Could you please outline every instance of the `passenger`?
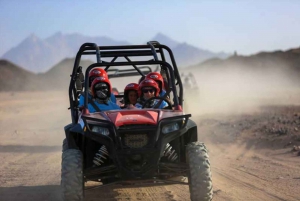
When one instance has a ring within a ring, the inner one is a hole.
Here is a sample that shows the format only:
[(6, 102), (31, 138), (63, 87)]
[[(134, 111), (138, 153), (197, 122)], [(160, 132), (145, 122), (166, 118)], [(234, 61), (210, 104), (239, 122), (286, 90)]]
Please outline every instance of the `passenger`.
[[(137, 108), (142, 108), (143, 104), (150, 98), (159, 96), (160, 89), (159, 88), (158, 84), (152, 79), (147, 79), (147, 78), (141, 82), (139, 86), (139, 97), (138, 101), (135, 106)], [(155, 106), (160, 100), (156, 99), (154, 99), (147, 103), (144, 108), (151, 108)], [(157, 107), (161, 109), (164, 108), (168, 106), (167, 102), (163, 101), (161, 101), (161, 103), (159, 107)]]
[(110, 98), (111, 92), (111, 85), (109, 79), (106, 77), (96, 77), (92, 83), (91, 84), (91, 90), (92, 100), (88, 105), (89, 112), (93, 113), (94, 112), (110, 110), (119, 109), (121, 108), (116, 104), (112, 102)]
[(89, 86), (90, 88), (93, 81), (96, 77), (104, 77), (108, 78), (107, 72), (102, 68), (98, 67), (94, 68), (89, 72)]
[(124, 99), (123, 97), (124, 106), (121, 108), (126, 108), (130, 106), (131, 108), (131, 106), (135, 106), (135, 105), (137, 102), (138, 96), (139, 84), (135, 83), (131, 83), (127, 85), (124, 90)]
[[(107, 72), (103, 69), (99, 67), (100, 68), (93, 68), (89, 73), (89, 78), (88, 76), (89, 82), (89, 92), (88, 97), (90, 101), (92, 99), (91, 90), (91, 85), (94, 79), (98, 77), (106, 77), (108, 80), (108, 77)], [(80, 106), (84, 105), (84, 97), (83, 92), (79, 98), (79, 106)], [(116, 98), (114, 94), (112, 92), (110, 98), (113, 103), (116, 103)]]
[(164, 82), (163, 78), (161, 74), (157, 72), (152, 72), (148, 74), (147, 74), (146, 78), (155, 80), (159, 86), (160, 92), (159, 96), (162, 97), (166, 94), (165, 88), (164, 86)]

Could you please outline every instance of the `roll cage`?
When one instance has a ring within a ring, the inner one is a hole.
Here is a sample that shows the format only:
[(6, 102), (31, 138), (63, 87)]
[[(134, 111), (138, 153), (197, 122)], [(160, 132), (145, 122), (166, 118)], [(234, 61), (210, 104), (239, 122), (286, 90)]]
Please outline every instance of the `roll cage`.
[[(138, 76), (136, 75), (146, 76), (147, 73), (151, 72), (151, 68), (147, 65), (156, 65), (160, 66), (160, 71), (164, 71), (166, 76), (168, 89), (167, 92), (167, 96), (171, 91), (173, 94), (173, 100), (175, 108), (183, 107), (183, 87), (179, 72), (172, 51), (168, 46), (160, 44), (156, 41), (151, 41), (144, 45), (135, 45), (113, 46), (98, 46), (94, 43), (84, 43), (80, 48), (76, 56), (69, 86), (69, 98), (72, 122), (72, 124), (76, 124), (78, 120), (78, 95), (84, 89), (85, 97), (88, 97), (89, 86), (88, 79), (84, 79), (84, 83), (83, 88), (76, 85), (78, 83), (78, 79), (82, 79), (83, 76), (82, 67), (79, 66), (82, 55), (96, 55), (96, 63), (91, 64), (85, 71), (85, 78), (88, 78), (89, 71), (93, 68), (98, 67), (103, 67), (109, 74), (109, 78), (115, 77)], [(144, 57), (146, 56), (153, 56), (153, 59), (149, 60), (133, 61), (128, 57)], [(110, 68), (116, 66), (120, 67), (131, 66), (135, 69), (122, 69)], [(88, 98), (85, 99), (84, 107), (88, 109)], [(171, 64), (167, 62), (165, 53), (168, 53)], [(116, 62), (117, 58), (125, 58), (126, 61)], [(102, 58), (109, 58), (113, 58), (110, 62), (102, 60)], [(179, 94), (177, 91), (177, 86), (178, 86)]]

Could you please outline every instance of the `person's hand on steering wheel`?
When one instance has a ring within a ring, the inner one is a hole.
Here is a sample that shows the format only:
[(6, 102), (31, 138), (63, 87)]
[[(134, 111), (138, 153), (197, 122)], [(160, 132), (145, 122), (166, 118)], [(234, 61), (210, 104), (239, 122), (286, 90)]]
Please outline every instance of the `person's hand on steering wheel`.
[(161, 108), (162, 109), (173, 109), (172, 106), (172, 105), (168, 99), (163, 97), (153, 97), (145, 101), (143, 105), (142, 104), (142, 109), (146, 107), (145, 106), (151, 101), (154, 100), (163, 100), (161, 101), (159, 101), (153, 106), (155, 107), (151, 107), (155, 109), (159, 108), (160, 104), (161, 105), (162, 101), (163, 101), (164, 101), (168, 104), (167, 107)]

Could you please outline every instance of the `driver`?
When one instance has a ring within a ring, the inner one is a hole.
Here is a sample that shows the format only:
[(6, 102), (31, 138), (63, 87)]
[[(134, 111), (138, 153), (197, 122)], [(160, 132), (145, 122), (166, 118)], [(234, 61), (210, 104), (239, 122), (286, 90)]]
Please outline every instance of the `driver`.
[[(88, 106), (89, 112), (93, 113), (94, 112), (104, 111), (109, 110), (120, 109), (120, 107), (118, 105), (111, 101), (110, 97), (111, 93), (111, 85), (109, 79), (106, 77), (96, 77), (92, 83), (91, 84), (91, 94), (93, 98), (91, 102), (89, 102)], [(80, 105), (81, 107), (84, 105)]]
[(161, 74), (157, 72), (152, 72), (148, 74), (147, 74), (146, 78), (148, 79), (152, 79), (158, 84), (160, 91), (159, 96), (162, 97), (166, 94), (165, 88), (164, 86), (164, 82), (163, 78)]
[[(147, 79), (146, 77), (139, 85), (139, 97), (138, 101), (135, 106), (137, 108), (142, 108), (143, 105), (146, 103), (145, 107), (144, 108), (151, 108), (155, 106), (160, 100), (158, 99), (154, 99), (150, 101), (146, 102), (148, 100), (153, 97), (158, 97), (159, 95), (160, 89), (157, 83), (152, 79)], [(169, 105), (168, 104), (166, 101), (161, 101), (161, 103), (159, 107), (160, 109), (165, 108)]]

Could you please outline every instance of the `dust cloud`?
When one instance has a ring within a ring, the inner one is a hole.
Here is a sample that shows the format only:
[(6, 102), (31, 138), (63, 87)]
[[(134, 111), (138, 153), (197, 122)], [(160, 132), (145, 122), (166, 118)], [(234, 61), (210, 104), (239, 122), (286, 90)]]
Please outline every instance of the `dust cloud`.
[(261, 105), (294, 105), (300, 103), (300, 94), (299, 81), (293, 77), (293, 72), (289, 72), (288, 70), (282, 70), (285, 68), (266, 68), (262, 70), (258, 69), (251, 70), (251, 69), (240, 66), (232, 66), (224, 69), (217, 68), (207, 69), (193, 69), (190, 71), (196, 78), (198, 86), (198, 92), (196, 93), (192, 91), (185, 91), (185, 100), (187, 100), (187, 110), (195, 115), (199, 115), (215, 113), (247, 113), (257, 111)]

